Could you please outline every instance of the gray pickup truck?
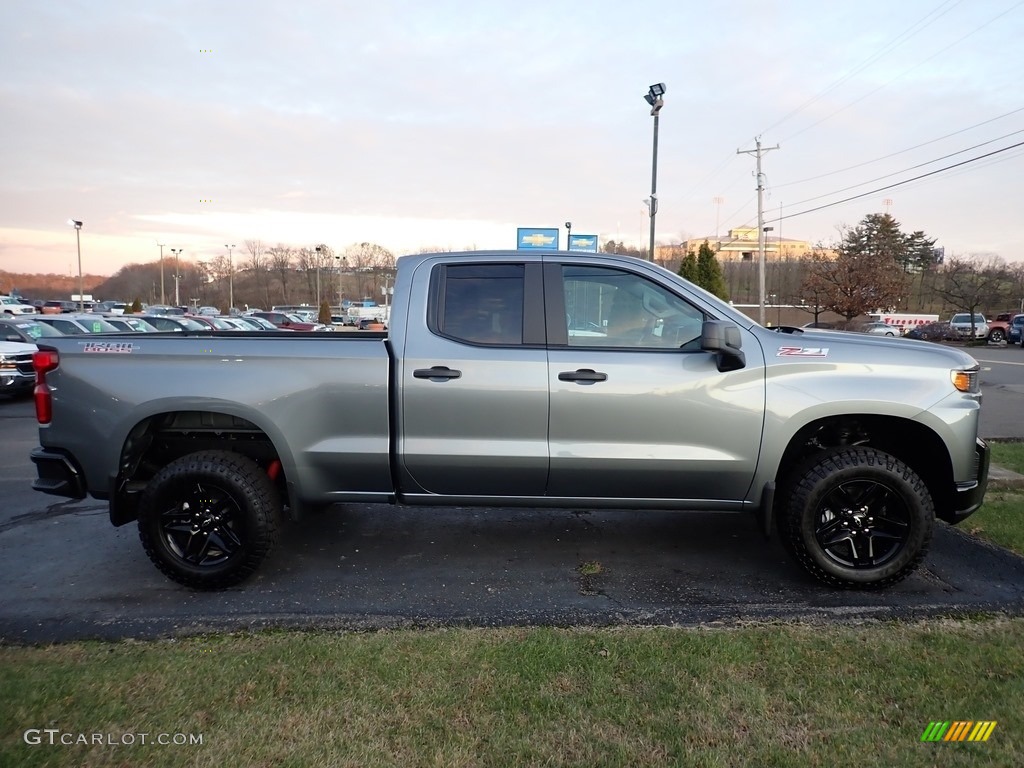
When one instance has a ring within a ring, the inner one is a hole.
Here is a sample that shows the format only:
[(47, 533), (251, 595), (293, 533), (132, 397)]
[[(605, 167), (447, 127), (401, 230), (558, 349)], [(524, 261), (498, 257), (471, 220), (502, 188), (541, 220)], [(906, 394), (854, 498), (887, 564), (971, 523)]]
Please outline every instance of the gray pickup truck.
[(926, 555), (936, 518), (957, 524), (982, 504), (988, 473), (989, 449), (978, 437), (979, 364), (961, 350), (913, 340), (791, 328), (767, 329), (682, 278), (644, 261), (612, 255), (517, 251), (426, 254), (399, 259), (390, 329), (385, 333), (240, 333), (132, 334), (41, 339), (35, 396), (41, 446), (32, 451), (39, 492), (107, 500), (115, 527), (137, 520), (144, 551), (167, 577), (194, 588), (219, 588), (238, 583), (257, 569), (275, 542), (281, 520), (344, 502), (496, 506), (699, 510), (750, 514), (767, 533), (776, 527), (786, 548), (812, 576), (834, 587), (884, 587), (909, 575)]

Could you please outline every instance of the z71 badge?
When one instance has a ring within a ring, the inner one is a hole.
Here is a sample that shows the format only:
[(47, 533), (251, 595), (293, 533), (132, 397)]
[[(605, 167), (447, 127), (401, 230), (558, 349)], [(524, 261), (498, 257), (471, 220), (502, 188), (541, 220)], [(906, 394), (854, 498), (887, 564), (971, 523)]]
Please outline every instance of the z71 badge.
[(132, 342), (120, 342), (91, 341), (83, 343), (83, 351), (87, 353), (113, 353), (128, 354), (132, 353), (134, 348)]
[(815, 348), (793, 347), (779, 347), (777, 356), (821, 357), (827, 357), (829, 352), (829, 348)]

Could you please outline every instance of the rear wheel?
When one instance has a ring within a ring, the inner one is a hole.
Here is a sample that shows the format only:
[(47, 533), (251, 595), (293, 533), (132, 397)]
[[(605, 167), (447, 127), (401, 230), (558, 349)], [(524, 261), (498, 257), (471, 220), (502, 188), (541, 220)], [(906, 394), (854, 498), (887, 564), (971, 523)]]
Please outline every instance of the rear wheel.
[(842, 449), (816, 458), (792, 474), (778, 522), (783, 543), (799, 563), (818, 580), (830, 586), (845, 588), (877, 589), (897, 583), (914, 571), (926, 555), (934, 526), (934, 506), (926, 485), (913, 470), (887, 453), (870, 448)]
[(193, 588), (216, 589), (238, 584), (256, 570), (276, 541), (281, 511), (279, 496), (271, 481), (253, 460), (231, 451), (204, 451), (182, 457), (168, 465), (152, 478), (140, 499), (139, 514), (139, 535), (147, 555), (162, 572), (174, 581)]

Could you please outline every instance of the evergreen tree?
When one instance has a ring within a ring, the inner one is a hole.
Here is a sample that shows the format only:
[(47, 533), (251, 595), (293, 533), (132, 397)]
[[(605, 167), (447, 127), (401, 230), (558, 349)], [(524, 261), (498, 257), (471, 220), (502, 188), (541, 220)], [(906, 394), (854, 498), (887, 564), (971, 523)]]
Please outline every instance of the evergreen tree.
[(711, 293), (724, 300), (728, 301), (728, 292), (723, 275), (715, 254), (706, 239), (700, 247), (696, 259), (696, 268), (697, 278), (694, 282)]
[(678, 274), (687, 280), (698, 285), (699, 278), (697, 257), (691, 250), (682, 260)]

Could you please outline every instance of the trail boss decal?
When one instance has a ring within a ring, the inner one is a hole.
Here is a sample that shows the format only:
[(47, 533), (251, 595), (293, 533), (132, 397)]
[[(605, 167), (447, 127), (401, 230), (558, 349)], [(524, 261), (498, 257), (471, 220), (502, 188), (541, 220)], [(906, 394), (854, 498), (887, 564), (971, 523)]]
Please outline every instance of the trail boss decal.
[(134, 349), (133, 342), (113, 342), (92, 341), (83, 343), (83, 351), (87, 353), (108, 353), (131, 354)]
[(790, 347), (780, 347), (777, 352), (777, 357), (787, 356), (810, 357), (827, 357), (829, 352), (829, 348), (820, 348)]

